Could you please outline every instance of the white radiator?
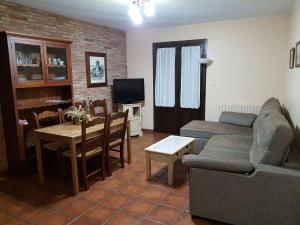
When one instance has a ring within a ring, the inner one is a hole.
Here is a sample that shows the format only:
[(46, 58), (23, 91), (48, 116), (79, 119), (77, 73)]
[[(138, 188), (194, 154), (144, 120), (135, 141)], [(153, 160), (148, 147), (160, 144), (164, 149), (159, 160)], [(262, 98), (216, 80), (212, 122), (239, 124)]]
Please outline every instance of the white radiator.
[(260, 111), (261, 106), (259, 105), (249, 105), (231, 104), (220, 104), (219, 107), (219, 116), (220, 116), (222, 112), (234, 112), (251, 113), (258, 114)]

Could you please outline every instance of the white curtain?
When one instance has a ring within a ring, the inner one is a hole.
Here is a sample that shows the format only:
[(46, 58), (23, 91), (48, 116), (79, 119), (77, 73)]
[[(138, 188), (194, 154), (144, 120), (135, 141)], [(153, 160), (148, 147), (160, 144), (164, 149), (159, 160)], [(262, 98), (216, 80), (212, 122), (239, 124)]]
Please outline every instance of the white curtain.
[(175, 105), (175, 62), (176, 48), (158, 48), (157, 50), (156, 67), (155, 90), (155, 106), (164, 107), (174, 107)]
[(182, 47), (181, 68), (181, 87), (180, 104), (181, 108), (199, 109), (200, 105), (200, 98), (201, 68), (200, 60), (201, 56), (201, 46), (193, 46), (191, 47)]

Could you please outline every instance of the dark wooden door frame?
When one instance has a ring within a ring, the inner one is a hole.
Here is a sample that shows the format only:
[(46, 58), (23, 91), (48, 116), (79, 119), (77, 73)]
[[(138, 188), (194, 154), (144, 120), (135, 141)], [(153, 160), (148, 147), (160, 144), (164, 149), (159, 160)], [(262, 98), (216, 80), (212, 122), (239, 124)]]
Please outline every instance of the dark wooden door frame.
[[(157, 125), (155, 121), (157, 120), (156, 116), (158, 108), (155, 105), (155, 89), (156, 67), (156, 61), (157, 49), (162, 48), (169, 48), (173, 47), (176, 48), (175, 65), (175, 96), (178, 96), (178, 93), (180, 93), (181, 84), (180, 80), (181, 78), (180, 73), (181, 75), (181, 51), (180, 51), (182, 47), (195, 46), (199, 46), (207, 43), (207, 39), (197, 39), (195, 40), (187, 40), (181, 41), (163, 42), (153, 43), (153, 54), (152, 52), (153, 58), (153, 96), (154, 118), (154, 131), (157, 131)], [(201, 66), (201, 75), (200, 100), (201, 104), (200, 111), (200, 119), (205, 120), (206, 93), (206, 70), (207, 66), (203, 64)], [(175, 105), (174, 109), (178, 112), (178, 111), (182, 110), (180, 106), (180, 98), (176, 97), (175, 100)], [(181, 118), (177, 119), (178, 115), (170, 115), (170, 117), (175, 117), (175, 121), (170, 118), (168, 119), (172, 120), (172, 123), (176, 123), (176, 126), (179, 127), (180, 120)], [(206, 49), (200, 57), (207, 57)], [(179, 131), (174, 131), (171, 133), (178, 133)]]

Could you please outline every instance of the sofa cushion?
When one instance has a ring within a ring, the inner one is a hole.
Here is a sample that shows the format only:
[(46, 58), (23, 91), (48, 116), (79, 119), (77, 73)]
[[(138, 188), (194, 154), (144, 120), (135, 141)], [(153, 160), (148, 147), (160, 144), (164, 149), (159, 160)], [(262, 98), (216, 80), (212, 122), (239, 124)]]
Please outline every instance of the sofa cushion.
[(219, 122), (224, 123), (226, 123), (241, 126), (252, 127), (253, 124), (257, 116), (256, 114), (248, 113), (229, 112), (228, 112), (222, 112), (221, 116), (220, 117)]
[(230, 149), (218, 147), (210, 147), (206, 146), (202, 152), (198, 155), (187, 155), (183, 157), (183, 162), (185, 166), (196, 168), (200, 168), (214, 170), (218, 170), (226, 172), (243, 173), (251, 173), (254, 169), (253, 165), (249, 162), (249, 154), (246, 152)]
[(238, 135), (216, 135), (210, 139), (206, 146), (208, 148), (222, 148), (235, 150), (242, 151), (246, 153), (249, 153), (253, 143), (253, 138), (252, 136)]
[(206, 121), (194, 120), (189, 123), (183, 127), (181, 128), (180, 133), (181, 136), (185, 136), (198, 138), (202, 138), (209, 139), (215, 135), (218, 134), (234, 134), (252, 136), (253, 129), (249, 127), (246, 127), (223, 123)]
[(261, 164), (280, 165), (283, 161), (286, 153), (293, 139), (293, 131), (290, 125), (284, 116), (280, 113), (271, 113), (258, 122), (256, 129), (254, 129), (254, 139), (252, 147), (250, 151), (250, 160), (253, 165)]
[[(204, 149), (198, 154), (201, 154), (207, 156), (211, 156), (213, 157), (217, 155), (224, 156), (225, 158), (225, 155), (232, 158), (241, 159), (245, 160), (250, 162), (249, 151), (245, 151), (242, 149), (235, 148), (231, 147), (219, 146), (206, 145)], [(210, 139), (209, 143), (211, 141)]]

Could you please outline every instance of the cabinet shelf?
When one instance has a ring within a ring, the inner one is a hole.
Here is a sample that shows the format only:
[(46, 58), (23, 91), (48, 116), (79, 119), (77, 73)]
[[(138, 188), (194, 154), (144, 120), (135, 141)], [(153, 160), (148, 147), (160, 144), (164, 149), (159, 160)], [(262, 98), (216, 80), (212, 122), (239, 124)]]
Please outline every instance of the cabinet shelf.
[(47, 67), (52, 68), (66, 68), (66, 65), (60, 65), (48, 64)]
[(53, 106), (57, 106), (66, 104), (70, 104), (73, 102), (70, 100), (58, 100), (56, 101), (54, 100), (52, 100), (47, 101), (35, 102), (31, 104), (19, 104), (18, 107), (19, 110), (24, 110), (37, 108)]
[[(28, 89), (32, 88), (49, 87), (71, 86), (72, 85), (70, 81), (67, 80), (61, 81), (49, 80), (49, 83), (37, 83), (35, 84), (27, 82), (27, 85), (25, 81), (23, 85), (21, 82), (17, 83), (16, 88), (17, 89)], [(50, 82), (52, 81), (52, 83)]]
[(40, 64), (17, 64), (17, 67), (40, 67)]

